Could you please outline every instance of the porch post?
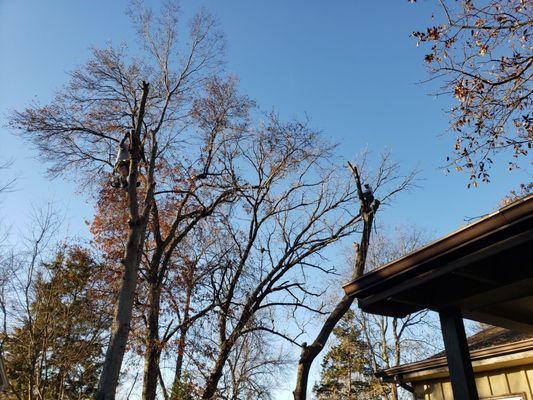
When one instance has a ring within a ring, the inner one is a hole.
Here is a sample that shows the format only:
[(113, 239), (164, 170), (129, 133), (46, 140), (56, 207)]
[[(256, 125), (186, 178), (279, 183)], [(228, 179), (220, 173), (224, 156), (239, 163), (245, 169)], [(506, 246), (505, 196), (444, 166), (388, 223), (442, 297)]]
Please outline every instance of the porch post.
[(472, 366), (470, 358), (462, 316), (460, 309), (456, 308), (449, 308), (439, 311), (441, 327), (449, 370), (454, 398), (454, 400), (479, 400)]

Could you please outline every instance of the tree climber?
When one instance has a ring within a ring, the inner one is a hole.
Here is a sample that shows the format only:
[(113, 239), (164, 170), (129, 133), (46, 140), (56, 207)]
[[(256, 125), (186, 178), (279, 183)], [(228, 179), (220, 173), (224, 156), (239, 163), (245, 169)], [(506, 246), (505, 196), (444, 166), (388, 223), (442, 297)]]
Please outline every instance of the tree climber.
[(117, 153), (113, 170), (113, 178), (112, 183), (113, 187), (121, 187), (125, 189), (128, 187), (129, 168), (130, 162), (130, 154), (129, 145), (126, 144), (126, 140), (130, 133), (126, 133), (120, 143)]
[(364, 186), (363, 194), (363, 198), (366, 203), (366, 204), (370, 205), (374, 200), (374, 196), (373, 191), (369, 184), (366, 183), (362, 186)]
[[(126, 133), (121, 141), (120, 141), (113, 170), (112, 186), (116, 188), (121, 187), (127, 189), (129, 182), (129, 169), (131, 158), (131, 145), (126, 144), (126, 140), (130, 137), (130, 133)], [(146, 140), (146, 135), (141, 144), (140, 154), (142, 162), (146, 163), (146, 159), (144, 151), (144, 143)], [(146, 179), (139, 169), (137, 175), (146, 183)], [(138, 188), (140, 185), (140, 180), (135, 184)]]

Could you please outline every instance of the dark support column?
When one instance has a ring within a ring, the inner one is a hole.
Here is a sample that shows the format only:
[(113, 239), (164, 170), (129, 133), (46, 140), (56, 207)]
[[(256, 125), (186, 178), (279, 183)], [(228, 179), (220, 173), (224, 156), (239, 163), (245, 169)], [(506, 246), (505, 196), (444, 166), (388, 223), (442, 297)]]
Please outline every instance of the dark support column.
[(440, 321), (452, 386), (454, 397), (455, 400), (479, 400), (473, 370), (470, 358), (464, 326), (461, 311), (455, 307), (439, 311)]

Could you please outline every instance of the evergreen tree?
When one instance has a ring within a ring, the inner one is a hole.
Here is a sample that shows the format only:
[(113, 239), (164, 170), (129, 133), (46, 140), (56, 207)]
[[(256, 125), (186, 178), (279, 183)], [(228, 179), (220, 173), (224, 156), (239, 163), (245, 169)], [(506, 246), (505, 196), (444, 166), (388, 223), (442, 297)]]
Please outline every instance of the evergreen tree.
[(21, 323), (6, 336), (3, 348), (7, 373), (11, 388), (8, 399), (33, 399), (54, 400), (85, 399), (94, 394), (98, 380), (98, 376), (103, 359), (103, 336), (108, 329), (110, 312), (107, 305), (95, 295), (91, 275), (95, 267), (95, 263), (86, 252), (78, 248), (71, 248), (58, 254), (53, 262), (44, 266), (43, 270), (30, 285), (32, 295)]
[(314, 386), (313, 390), (318, 400), (370, 400), (379, 399), (378, 383), (374, 377), (365, 342), (361, 336), (361, 332), (356, 328), (354, 311), (349, 310), (333, 331), (334, 336), (338, 343), (329, 350), (323, 359), (320, 381)]

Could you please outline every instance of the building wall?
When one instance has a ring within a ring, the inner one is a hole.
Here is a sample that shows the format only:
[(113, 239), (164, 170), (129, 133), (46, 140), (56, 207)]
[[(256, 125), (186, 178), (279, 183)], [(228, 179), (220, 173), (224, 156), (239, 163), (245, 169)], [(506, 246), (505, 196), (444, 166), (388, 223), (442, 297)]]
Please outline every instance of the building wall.
[[(533, 365), (529, 365), (507, 369), (482, 372), (476, 374), (476, 383), (478, 392), (480, 399), (488, 398), (513, 394), (525, 394), (527, 400), (533, 400)], [(436, 380), (425, 382), (419, 382), (415, 383), (415, 398), (418, 400), (453, 400), (452, 388), (449, 379), (444, 380)]]

